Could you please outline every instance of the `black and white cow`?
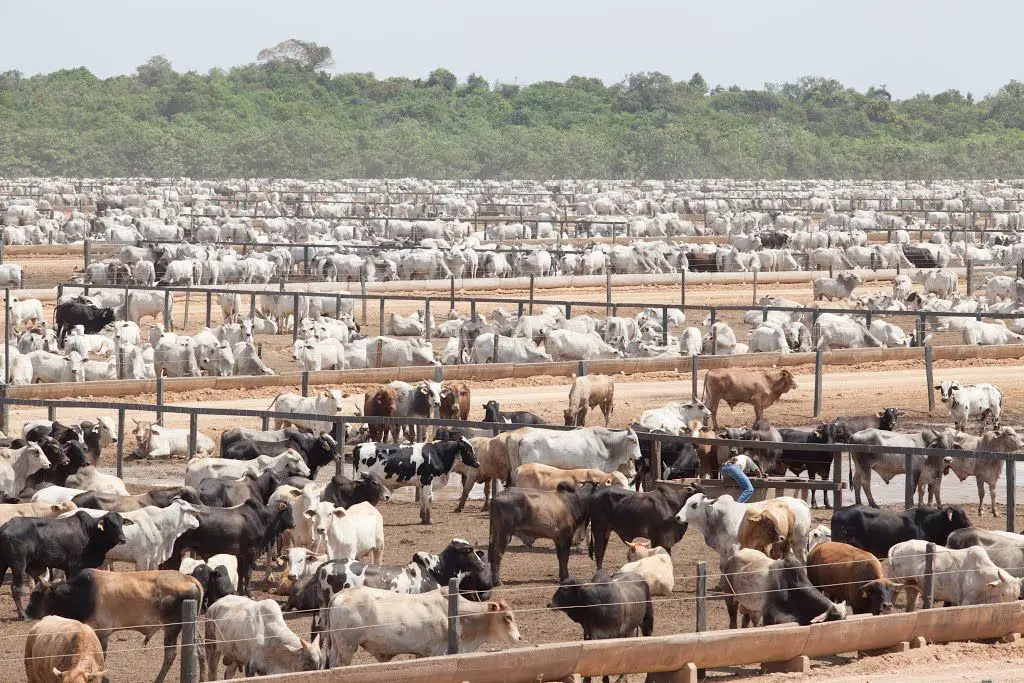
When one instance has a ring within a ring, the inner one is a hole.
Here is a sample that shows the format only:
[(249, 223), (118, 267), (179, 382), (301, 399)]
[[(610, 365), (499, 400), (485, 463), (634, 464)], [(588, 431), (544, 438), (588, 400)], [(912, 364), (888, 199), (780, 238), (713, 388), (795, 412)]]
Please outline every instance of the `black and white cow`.
[(263, 455), (276, 456), (291, 448), (299, 452), (302, 456), (310, 470), (310, 478), (315, 478), (317, 470), (333, 461), (338, 455), (337, 441), (329, 433), (311, 434), (292, 428), (285, 428), (282, 430), (284, 438), (279, 441), (239, 438), (222, 449), (221, 457), (230, 459), (251, 460)]
[(352, 559), (331, 560), (321, 564), (316, 573), (316, 579), (324, 605), (329, 604), (332, 597), (345, 588), (363, 586), (407, 594), (425, 593), (447, 585), (450, 579), (459, 578), (461, 591), (469, 599), (484, 601), (489, 599), (491, 586), (490, 567), (482, 556), (482, 551), (478, 551), (466, 540), (454, 538), (439, 555), (426, 552), (416, 552), (408, 565), (378, 565), (368, 564)]
[(464, 437), (460, 436), (454, 439), (404, 445), (368, 442), (356, 445), (354, 452), (358, 472), (373, 472), (380, 476), (390, 490), (408, 486), (420, 487), (421, 505), (420, 514), (422, 523), (430, 524), (430, 512), (433, 495), (431, 484), (436, 477), (447, 479), (456, 459), (460, 458), (467, 467), (480, 468), (472, 443)]

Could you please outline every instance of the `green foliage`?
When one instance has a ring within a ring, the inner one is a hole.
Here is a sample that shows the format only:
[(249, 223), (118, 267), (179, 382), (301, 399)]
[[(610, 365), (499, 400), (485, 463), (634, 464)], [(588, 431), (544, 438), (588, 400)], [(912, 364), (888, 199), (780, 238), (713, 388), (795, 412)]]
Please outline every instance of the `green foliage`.
[(378, 78), (369, 73), (328, 73), (330, 48), (292, 38), (260, 52), (258, 62), (203, 74), (175, 72), (167, 58), (154, 56), (129, 75), (100, 80), (83, 67), (28, 77), (16, 71), (0, 72), (0, 175), (118, 176), (129, 175), (210, 177), (249, 176), (321, 178), (369, 176), (480, 177), (622, 177), (626, 178), (731, 177), (863, 177), (867, 178), (1014, 177), (1024, 176), (1024, 83), (1012, 81), (991, 96), (977, 100), (956, 90), (895, 100), (883, 84), (860, 92), (831, 79), (815, 77), (748, 90), (735, 86), (709, 88), (700, 72), (681, 82), (659, 72), (634, 73), (614, 85), (584, 76), (524, 85), (493, 83), (474, 73), (461, 83), (448, 69), (438, 68), (422, 78)]

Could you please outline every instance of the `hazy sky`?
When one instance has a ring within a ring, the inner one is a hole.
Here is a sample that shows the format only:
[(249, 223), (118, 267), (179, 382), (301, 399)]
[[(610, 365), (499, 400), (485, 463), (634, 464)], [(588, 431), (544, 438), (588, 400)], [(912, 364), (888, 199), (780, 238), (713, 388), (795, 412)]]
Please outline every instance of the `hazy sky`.
[(884, 82), (896, 97), (955, 88), (980, 96), (994, 91), (1013, 77), (1024, 81), (1024, 42), (1020, 39), (1024, 2), (979, 0), (862, 0), (832, 3), (827, 0), (711, 1), (521, 0), (512, 3), (483, 0), (326, 1), (290, 0), (127, 2), (120, 0), (51, 0), (44, 2), (0, 1), (0, 25), (6, 26), (0, 44), (0, 70), (17, 69), (30, 74), (84, 65), (100, 77), (129, 72), (153, 54), (165, 54), (179, 71), (226, 67), (254, 61), (258, 50), (290, 37), (325, 43), (333, 49), (337, 71), (369, 71), (379, 75), (423, 76), (439, 65), (450, 69), (461, 78), (474, 71), (493, 81), (528, 83), (539, 80), (562, 80), (575, 73), (614, 82), (629, 72), (659, 70), (681, 80), (701, 71), (708, 83), (750, 87), (812, 75), (832, 77), (860, 89)]

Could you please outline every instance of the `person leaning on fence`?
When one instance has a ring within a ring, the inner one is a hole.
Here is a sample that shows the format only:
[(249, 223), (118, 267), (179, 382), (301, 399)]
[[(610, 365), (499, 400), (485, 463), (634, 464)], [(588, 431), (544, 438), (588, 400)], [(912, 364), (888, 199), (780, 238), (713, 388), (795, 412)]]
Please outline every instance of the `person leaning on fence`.
[(731, 456), (720, 468), (720, 472), (723, 478), (727, 476), (737, 482), (740, 488), (740, 494), (737, 500), (741, 503), (745, 503), (753, 496), (754, 488), (749, 479), (747, 473), (763, 477), (763, 472), (754, 460), (747, 455), (738, 453), (735, 449), (730, 449)]

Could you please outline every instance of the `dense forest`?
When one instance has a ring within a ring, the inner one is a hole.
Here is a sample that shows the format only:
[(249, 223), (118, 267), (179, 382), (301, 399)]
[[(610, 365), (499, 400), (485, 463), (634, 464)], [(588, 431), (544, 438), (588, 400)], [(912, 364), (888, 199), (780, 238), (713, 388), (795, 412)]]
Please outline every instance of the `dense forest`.
[(654, 178), (707, 177), (774, 178), (784, 177), (929, 178), (1024, 176), (1024, 83), (1013, 81), (981, 100), (955, 90), (896, 101), (882, 85), (860, 92), (828, 78), (810, 77), (757, 90), (709, 85), (699, 73), (682, 82), (658, 72), (632, 74), (614, 85), (583, 76), (526, 85), (491, 83), (473, 74), (463, 82), (441, 67), (422, 78), (378, 78), (368, 73), (332, 73), (330, 48), (290, 39), (260, 52), (255, 63), (205, 73), (178, 73), (164, 56), (153, 57), (129, 75), (100, 79), (83, 67), (28, 77), (13, 70), (0, 74), (0, 175), (258, 177), (587, 177)]

